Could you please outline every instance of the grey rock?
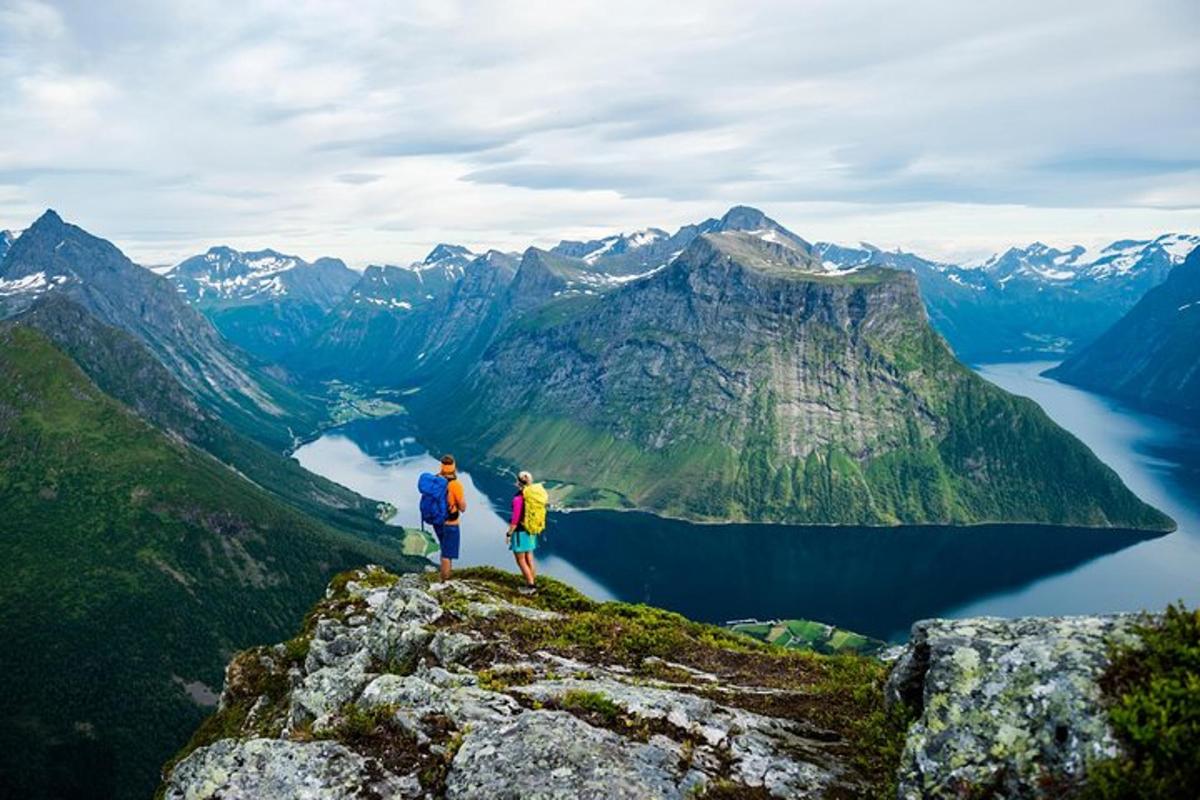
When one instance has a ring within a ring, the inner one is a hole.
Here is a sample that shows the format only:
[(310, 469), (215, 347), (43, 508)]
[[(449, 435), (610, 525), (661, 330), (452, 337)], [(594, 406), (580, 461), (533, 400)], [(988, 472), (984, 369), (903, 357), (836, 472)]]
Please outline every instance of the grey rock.
[(410, 676), (384, 675), (375, 679), (363, 691), (357, 702), (361, 707), (370, 708), (385, 706), (396, 707), (400, 713), (418, 721), (429, 715), (440, 715), (450, 718), (459, 729), (475, 723), (493, 721), (519, 714), (522, 708), (508, 695), (468, 686), (453, 688), (443, 688), (416, 675)]
[(420, 796), (420, 786), (415, 779), (392, 775), (341, 745), (333, 742), (300, 743), (269, 739), (231, 740), (227, 739), (196, 751), (175, 767), (166, 785), (165, 796), (168, 800), (258, 800), (265, 798), (289, 798), (293, 800), (345, 800), (367, 798), (407, 798)]
[(565, 712), (532, 711), (502, 725), (481, 725), (469, 730), (447, 776), (447, 800), (531, 800), (535, 798), (578, 798), (582, 800), (677, 798), (685, 796), (675, 755), (653, 743), (629, 743), (614, 733), (592, 727)]
[(908, 649), (895, 664), (886, 689), (891, 702), (907, 702), (921, 713), (909, 731), (900, 770), (901, 798), (958, 797), (969, 788), (1010, 797), (1053, 797), (1060, 787), (1077, 781), (1094, 760), (1115, 756), (1119, 751), (1100, 704), (1099, 677), (1106, 667), (1109, 644), (1135, 642), (1133, 616), (1087, 616), (1058, 618), (933, 620), (916, 623)]
[(799, 724), (725, 706), (692, 694), (608, 679), (542, 681), (513, 689), (514, 693), (544, 702), (560, 701), (570, 693), (586, 692), (601, 694), (634, 718), (657, 722), (677, 731), (677, 738), (688, 737), (711, 751), (700, 754), (715, 759), (723, 748), (732, 778), (749, 786), (762, 786), (781, 796), (794, 797), (817, 796), (841, 777), (842, 770), (825, 751), (824, 745)]
[(479, 637), (462, 633), (443, 631), (436, 631), (429, 643), (429, 651), (443, 667), (460, 663), (464, 658), (481, 648), (484, 643)]

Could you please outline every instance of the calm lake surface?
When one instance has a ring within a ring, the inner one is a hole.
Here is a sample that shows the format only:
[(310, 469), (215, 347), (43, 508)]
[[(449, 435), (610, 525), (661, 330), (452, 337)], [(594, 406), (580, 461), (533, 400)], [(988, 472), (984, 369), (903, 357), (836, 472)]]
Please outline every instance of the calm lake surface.
[[(1200, 604), (1200, 433), (1123, 408), (1114, 402), (1038, 376), (1050, 363), (984, 365), (979, 372), (1006, 390), (1033, 398), (1059, 423), (1088, 444), (1140, 496), (1177, 520), (1179, 532), (1151, 539), (1138, 533), (1017, 525), (959, 528), (920, 526), (884, 528), (733, 525), (695, 525), (632, 512), (582, 512), (552, 515), (539, 562), (542, 572), (568, 581), (592, 597), (653, 603), (704, 621), (719, 622), (743, 617), (816, 619), (875, 636), (902, 641), (912, 621), (931, 616), (1062, 614), (1159, 608), (1176, 599)], [(418, 527), (416, 476), (437, 467), (405, 416), (348, 423), (295, 451), (301, 465), (372, 498), (390, 501), (400, 510), (395, 524)], [(469, 509), (463, 520), (462, 566), (486, 564), (516, 570), (503, 541), (510, 488), (506, 478), (470, 473), (466, 464), (462, 476)]]

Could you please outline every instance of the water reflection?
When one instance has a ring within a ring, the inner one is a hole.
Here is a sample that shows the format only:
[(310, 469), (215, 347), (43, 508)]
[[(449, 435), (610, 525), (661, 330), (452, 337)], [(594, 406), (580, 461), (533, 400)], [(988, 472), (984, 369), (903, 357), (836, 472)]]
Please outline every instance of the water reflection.
[[(654, 603), (702, 620), (718, 622), (741, 617), (808, 617), (883, 638), (902, 639), (914, 619), (950, 613), (1004, 613), (1009, 599), (1037, 586), (1052, 586), (1087, 563), (1103, 563), (1119, 554), (1155, 544), (1142, 533), (1025, 525), (885, 528), (739, 525), (695, 525), (640, 513), (590, 512), (552, 515), (540, 561), (546, 573), (568, 580), (591, 596)], [(437, 462), (420, 447), (406, 418), (394, 417), (345, 425), (296, 451), (301, 464), (368, 496), (392, 502), (400, 511), (397, 524), (418, 525), (415, 482), (420, 472), (437, 468)], [(501, 477), (462, 473), (470, 510), (464, 517), (463, 565), (490, 564), (513, 570), (512, 558), (502, 543), (506, 522), (496, 507), (506, 503), (509, 487)], [(1037, 608), (1020, 606), (1019, 613), (1057, 613), (1070, 602), (1051, 591), (1038, 595)], [(1105, 586), (1084, 593), (1093, 605)]]
[(600, 512), (566, 515), (550, 538), (549, 549), (585, 569), (622, 598), (665, 606), (701, 620), (717, 622), (740, 617), (808, 617), (882, 638), (903, 638), (912, 622), (993, 592), (1016, 587), (1144, 540), (1145, 534), (1036, 526), (922, 527), (880, 528), (730, 525), (698, 526), (632, 513)]
[[(374, 420), (360, 420), (337, 428), (298, 449), (293, 455), (305, 468), (355, 490), (364, 496), (392, 503), (399, 510), (392, 523), (409, 527), (421, 527), (418, 507), (417, 478), (423, 472), (436, 472), (441, 465), (414, 438), (411, 425), (405, 416), (397, 416)], [(516, 571), (513, 559), (504, 542), (508, 519), (502, 515), (499, 506), (507, 503), (508, 485), (492, 475), (485, 492), (468, 470), (459, 472), (469, 510), (462, 517), (462, 546), (459, 566), (490, 565)], [(572, 563), (549, 552), (539, 553), (539, 569), (544, 573), (567, 581), (592, 597), (603, 600), (615, 599), (610, 591)]]

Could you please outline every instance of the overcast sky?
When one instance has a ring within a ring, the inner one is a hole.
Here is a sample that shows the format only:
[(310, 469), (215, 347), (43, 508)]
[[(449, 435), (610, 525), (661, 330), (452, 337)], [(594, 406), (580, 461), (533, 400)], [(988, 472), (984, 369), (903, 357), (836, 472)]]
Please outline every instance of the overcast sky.
[(1194, 0), (942, 2), (751, 2), (370, 2), (47, 2), (0, 0), (0, 227), (22, 228), (46, 207), (116, 243), (141, 263), (169, 263), (218, 243), (342, 257), (353, 265), (418, 259), (438, 240), (510, 249), (655, 225), (670, 229), (743, 203), (756, 205), (807, 239), (901, 247), (941, 258), (973, 258), (1015, 243), (1087, 244), (1172, 231), (1200, 232), (1200, 4)]

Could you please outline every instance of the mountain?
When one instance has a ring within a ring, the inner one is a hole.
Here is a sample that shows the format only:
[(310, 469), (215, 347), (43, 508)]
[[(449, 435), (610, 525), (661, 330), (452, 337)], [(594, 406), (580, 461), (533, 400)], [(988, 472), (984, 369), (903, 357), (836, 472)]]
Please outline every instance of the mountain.
[(1164, 283), (1151, 290), (1123, 317), (1092, 344), (1045, 374), (1059, 380), (1120, 398), (1140, 407), (1193, 422), (1200, 407), (1200, 248), (1192, 251), (1182, 265), (1172, 270)]
[(368, 381), (388, 385), (403, 384), (428, 365), (441, 364), (445, 358), (460, 361), (480, 349), (472, 344), (497, 321), (496, 314), (506, 298), (505, 291), (516, 270), (516, 259), (495, 249), (463, 261), (469, 255), (464, 249), (439, 244), (425, 261), (409, 267), (370, 266), (346, 298), (329, 314), (319, 333), (287, 362), (289, 366), (310, 376)]
[(552, 254), (580, 259), (597, 271), (620, 277), (646, 274), (653, 270), (661, 268), (678, 255), (699, 236), (705, 233), (736, 231), (754, 232), (768, 240), (788, 241), (800, 247), (808, 247), (807, 243), (759, 210), (745, 206), (735, 206), (719, 219), (710, 218), (698, 224), (683, 226), (671, 236), (659, 228), (649, 228), (628, 235), (620, 234), (586, 242), (565, 240), (550, 250)]
[(421, 390), (407, 398), (412, 411), (443, 444), (498, 466), (535, 465), (542, 477), (560, 483), (555, 495), (565, 504), (634, 506), (693, 519), (882, 524), (936, 522), (1031, 521), (1100, 526), (1168, 528), (1171, 521), (1139, 501), (1087, 448), (1052, 422), (1033, 402), (1006, 394), (962, 365), (929, 324), (912, 274), (873, 266), (831, 272), (804, 239), (763, 225), (764, 217), (739, 210), (726, 230), (702, 234), (665, 268), (600, 292), (568, 292), (550, 283), (578, 277), (578, 264), (526, 256), (510, 287), (520, 297), (524, 285), (541, 288), (541, 303), (513, 306), (492, 345), (454, 378), (454, 414), (446, 415), (442, 391)]
[(255, 363), (248, 355), (226, 342), (208, 320), (187, 304), (168, 280), (134, 264), (110, 243), (62, 220), (54, 211), (47, 211), (16, 240), (0, 267), (0, 318), (18, 313), (49, 292), (62, 293), (108, 325), (124, 330), (142, 341), (191, 393), (233, 426), (281, 450), (292, 445), (296, 430), (314, 429), (324, 413), (322, 406), (291, 388), (280, 370)]
[(128, 333), (106, 325), (60, 293), (51, 292), (13, 320), (40, 331), (75, 362), (103, 392), (129, 407), (145, 420), (172, 437), (203, 450), (232, 469), (294, 506), (343, 529), (377, 536), (388, 529), (379, 521), (377, 503), (302, 468), (296, 461), (236, 431), (198, 401), (158, 362), (144, 345)]
[[(345, 533), (298, 512), (171, 431), (161, 430), (105, 392), (41, 332), (25, 324), (0, 324), (0, 635), (0, 667), (7, 684), (0, 696), (0, 797), (147, 797), (158, 779), (158, 767), (214, 704), (226, 653), (280, 636), (334, 572), (369, 558), (407, 565), (391, 544)], [(126, 374), (122, 342), (101, 342), (94, 370), (136, 388), (139, 374)], [(106, 348), (114, 361), (101, 370)]]
[(866, 244), (853, 248), (818, 242), (816, 248), (831, 269), (853, 268), (869, 264), (909, 270), (916, 274), (932, 323), (946, 337), (959, 357), (971, 363), (994, 361), (1061, 357), (1090, 343), (1137, 302), (1146, 291), (1162, 282), (1168, 274), (1200, 241), (1200, 236), (1166, 234), (1151, 240), (1122, 240), (1092, 252), (1078, 245), (1062, 251), (1040, 243), (1008, 250), (973, 268), (934, 262), (909, 253), (883, 251)]
[(589, 242), (564, 241), (549, 250), (530, 247), (518, 258), (493, 250), (476, 257), (465, 248), (440, 244), (422, 262), (405, 267), (369, 267), (346, 299), (328, 317), (322, 330), (286, 362), (290, 368), (313, 377), (360, 380), (392, 386), (416, 386), (457, 375), (462, 366), (477, 360), (509, 317), (563, 298), (599, 296), (660, 270), (703, 233), (743, 231), (804, 250), (811, 246), (756, 209), (737, 206), (720, 218), (682, 227), (673, 236), (656, 229)]
[(7, 230), (0, 230), (0, 261), (2, 261), (18, 236), (14, 232)]
[(228, 340), (263, 359), (276, 361), (287, 355), (316, 330), (325, 316), (358, 282), (360, 275), (335, 258), (321, 258), (312, 263), (271, 250), (244, 252), (227, 247), (212, 247), (204, 254), (191, 257), (172, 268), (167, 275), (185, 299), (204, 313)]

